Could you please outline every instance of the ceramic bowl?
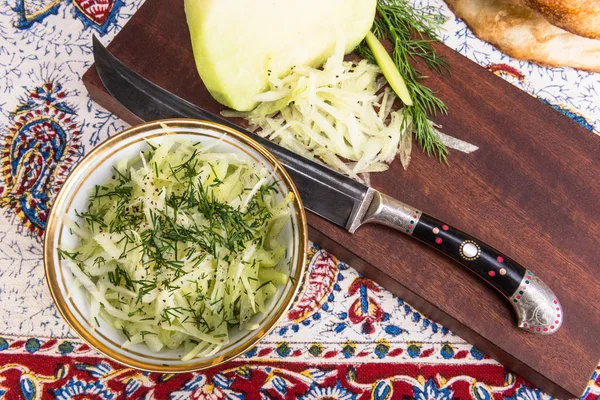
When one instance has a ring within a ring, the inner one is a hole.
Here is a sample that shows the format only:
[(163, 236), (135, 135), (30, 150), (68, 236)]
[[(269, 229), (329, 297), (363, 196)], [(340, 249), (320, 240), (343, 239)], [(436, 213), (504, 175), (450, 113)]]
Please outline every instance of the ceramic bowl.
[[(44, 259), (47, 281), (57, 308), (66, 321), (82, 340), (108, 357), (127, 366), (149, 371), (170, 373), (191, 371), (206, 368), (229, 360), (250, 349), (274, 327), (293, 301), (304, 274), (307, 245), (307, 230), (306, 219), (298, 192), (291, 179), (279, 162), (262, 146), (250, 138), (225, 126), (203, 121), (183, 119), (173, 119), (147, 123), (128, 129), (108, 139), (85, 156), (72, 171), (56, 198), (48, 219), (44, 245)], [(75, 212), (85, 210), (88, 202), (88, 190), (105, 181), (112, 175), (112, 168), (121, 159), (135, 157), (139, 152), (149, 148), (147, 142), (159, 143), (169, 134), (174, 134), (183, 139), (201, 143), (205, 146), (214, 146), (212, 152), (231, 152), (253, 159), (267, 168), (276, 182), (281, 198), (290, 192), (294, 192), (294, 201), (290, 203), (291, 217), (278, 238), (288, 246), (287, 259), (283, 261), (289, 266), (290, 279), (267, 304), (265, 312), (256, 317), (258, 328), (251, 331), (243, 331), (236, 328), (230, 330), (230, 342), (216, 354), (206, 358), (196, 358), (186, 362), (181, 361), (183, 347), (173, 350), (168, 349), (153, 354), (144, 343), (125, 349), (120, 346), (127, 340), (124, 333), (114, 328), (98, 317), (99, 327), (90, 318), (90, 304), (82, 288), (70, 291), (75, 279), (63, 260), (59, 259), (57, 248), (74, 246), (78, 240), (64, 225), (64, 216), (77, 220)]]

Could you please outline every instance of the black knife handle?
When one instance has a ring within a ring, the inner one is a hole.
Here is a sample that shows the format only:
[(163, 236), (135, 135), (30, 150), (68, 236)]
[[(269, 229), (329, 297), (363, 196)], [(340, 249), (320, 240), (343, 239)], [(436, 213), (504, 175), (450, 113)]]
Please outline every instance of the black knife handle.
[(502, 293), (506, 298), (510, 298), (520, 286), (526, 273), (526, 269), (505, 255), (479, 240), (441, 221), (422, 213), (415, 224), (412, 236), (432, 247), (463, 265), (476, 274)]
[(554, 333), (562, 325), (563, 313), (560, 304), (551, 289), (531, 272), (509, 257), (483, 242), (439, 220), (388, 196), (371, 189), (373, 198), (362, 219), (362, 223), (377, 223), (392, 227), (429, 245), (473, 272), (505, 296), (510, 302), (518, 316), (519, 327), (535, 333), (546, 334)]

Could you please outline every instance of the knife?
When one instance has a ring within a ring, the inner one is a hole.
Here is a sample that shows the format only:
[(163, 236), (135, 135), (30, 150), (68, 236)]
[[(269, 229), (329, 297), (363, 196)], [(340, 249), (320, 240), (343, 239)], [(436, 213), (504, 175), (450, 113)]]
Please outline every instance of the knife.
[(283, 165), (296, 185), (306, 209), (353, 233), (361, 226), (368, 223), (385, 225), (426, 243), (470, 270), (500, 292), (510, 302), (516, 313), (518, 326), (526, 331), (538, 334), (552, 334), (561, 327), (563, 319), (562, 308), (556, 296), (544, 282), (529, 270), (485, 243), (413, 207), (339, 173), (325, 166), (302, 157), (225, 119), (186, 101), (152, 83), (127, 67), (113, 55), (94, 36), (93, 47), (96, 70), (107, 91), (127, 109), (144, 121), (179, 117), (206, 120), (225, 125), (253, 138), (273, 154)]

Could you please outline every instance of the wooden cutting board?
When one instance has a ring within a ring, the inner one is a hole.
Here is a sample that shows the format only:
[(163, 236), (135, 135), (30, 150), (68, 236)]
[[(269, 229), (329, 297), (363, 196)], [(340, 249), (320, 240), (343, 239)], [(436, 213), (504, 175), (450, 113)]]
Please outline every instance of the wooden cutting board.
[[(598, 299), (600, 292), (600, 138), (568, 118), (450, 49), (440, 44), (439, 51), (451, 62), (451, 77), (432, 76), (426, 83), (448, 104), (449, 115), (436, 118), (446, 133), (479, 146), (479, 150), (471, 154), (451, 151), (448, 165), (441, 164), (416, 149), (408, 172), (396, 161), (386, 173), (372, 174), (372, 186), (472, 234), (509, 255), (539, 275), (556, 293), (564, 308), (565, 320), (563, 327), (553, 336), (537, 336), (516, 328), (515, 319), (506, 300), (464, 269), (410, 238), (380, 226), (365, 226), (352, 235), (311, 213), (309, 219), (312, 239), (382, 285), (549, 393), (562, 398), (580, 396), (600, 358), (600, 313)], [(147, 0), (108, 48), (134, 70), (166, 89), (213, 112), (218, 112), (224, 108), (213, 100), (199, 79), (194, 63), (182, 1)], [(93, 99), (131, 124), (140, 121), (116, 102), (104, 89), (92, 65), (83, 78)]]

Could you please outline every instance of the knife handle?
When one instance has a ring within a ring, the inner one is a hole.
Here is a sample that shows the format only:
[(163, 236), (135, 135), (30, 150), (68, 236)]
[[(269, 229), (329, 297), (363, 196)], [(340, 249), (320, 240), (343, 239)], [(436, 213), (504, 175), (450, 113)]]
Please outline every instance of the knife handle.
[(379, 192), (373, 190), (373, 198), (362, 219), (362, 223), (376, 223), (388, 226), (407, 234), (431, 246), (470, 270), (496, 289), (506, 297), (515, 310), (520, 328), (537, 334), (552, 334), (561, 327), (563, 319), (563, 311), (557, 298), (549, 287), (531, 272), (510, 258), (483, 242), (421, 211)]

